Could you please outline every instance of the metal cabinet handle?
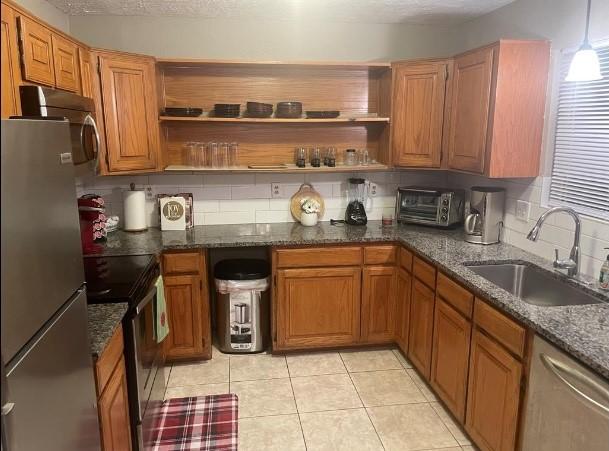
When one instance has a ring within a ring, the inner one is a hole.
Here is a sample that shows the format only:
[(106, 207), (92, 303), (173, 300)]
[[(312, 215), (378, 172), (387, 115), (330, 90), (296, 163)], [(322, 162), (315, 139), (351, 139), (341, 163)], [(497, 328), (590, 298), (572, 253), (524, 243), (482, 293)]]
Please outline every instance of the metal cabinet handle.
[(582, 391), (565, 378), (561, 373), (565, 373), (597, 392), (608, 399), (609, 399), (609, 391), (588, 376), (545, 354), (541, 353), (540, 358), (542, 362), (559, 380), (570, 388), (575, 393), (585, 400), (601, 410), (604, 414), (609, 415), (609, 407), (594, 399)]
[(84, 128), (87, 124), (93, 128), (96, 143), (95, 156), (94, 166), (95, 174), (99, 174), (99, 161), (101, 146), (101, 140), (97, 125), (91, 114), (87, 114), (83, 121), (83, 125), (81, 129), (81, 145), (84, 146)]

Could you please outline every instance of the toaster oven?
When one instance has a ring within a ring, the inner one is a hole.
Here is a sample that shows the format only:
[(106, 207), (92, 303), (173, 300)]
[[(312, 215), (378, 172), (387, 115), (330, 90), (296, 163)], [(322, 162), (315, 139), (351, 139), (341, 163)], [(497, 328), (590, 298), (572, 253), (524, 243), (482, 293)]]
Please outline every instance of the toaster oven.
[(463, 219), (464, 207), (464, 191), (451, 189), (421, 187), (417, 186), (399, 187), (398, 189), (396, 207), (396, 220), (400, 223), (408, 223), (444, 227), (449, 227), (461, 223)]

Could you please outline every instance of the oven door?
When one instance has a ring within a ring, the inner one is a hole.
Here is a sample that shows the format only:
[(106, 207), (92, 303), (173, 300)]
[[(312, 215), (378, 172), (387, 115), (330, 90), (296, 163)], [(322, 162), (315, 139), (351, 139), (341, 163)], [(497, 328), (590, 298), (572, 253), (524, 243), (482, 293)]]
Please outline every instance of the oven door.
[(136, 415), (135, 419), (139, 424), (143, 418), (150, 395), (158, 363), (158, 356), (160, 349), (160, 345), (156, 343), (154, 306), (156, 302), (156, 286), (153, 285), (151, 289), (135, 308), (134, 314), (131, 325), (134, 355), (132, 361), (134, 372), (132, 379), (135, 384), (135, 388), (137, 391), (137, 406), (134, 405)]
[(438, 213), (440, 209), (441, 192), (434, 190), (399, 190), (398, 216), (399, 220), (403, 222), (426, 224), (438, 224)]

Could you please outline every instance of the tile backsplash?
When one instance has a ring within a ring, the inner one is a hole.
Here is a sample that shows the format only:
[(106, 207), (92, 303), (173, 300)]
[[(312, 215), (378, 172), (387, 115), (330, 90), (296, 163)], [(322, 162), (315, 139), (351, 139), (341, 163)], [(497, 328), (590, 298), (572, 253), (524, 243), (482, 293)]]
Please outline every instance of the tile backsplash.
[[(284, 222), (294, 221), (289, 211), (290, 198), (304, 182), (309, 182), (325, 199), (326, 213), (322, 220), (343, 219), (347, 201), (347, 179), (354, 176), (366, 178), (377, 185), (377, 195), (371, 199), (367, 212), (370, 220), (380, 219), (383, 213), (393, 213), (395, 206), (395, 192), (398, 185), (414, 185), (443, 186), (467, 189), (476, 185), (505, 187), (506, 199), (502, 240), (551, 260), (554, 258), (554, 249), (558, 248), (563, 259), (567, 257), (573, 241), (574, 227), (571, 217), (561, 214), (550, 217), (544, 225), (537, 242), (527, 241), (526, 235), (537, 219), (547, 209), (542, 207), (542, 178), (528, 179), (488, 179), (480, 176), (439, 171), (409, 171), (405, 170), (367, 173), (296, 174), (204, 174), (192, 173), (102, 177), (82, 176), (77, 178), (77, 194), (96, 193), (106, 198), (108, 215), (123, 216), (122, 191), (129, 189), (129, 183), (135, 183), (138, 188), (151, 187), (153, 196), (160, 193), (173, 194), (181, 192), (193, 192), (195, 225)], [(581, 271), (595, 278), (608, 251), (602, 249), (609, 246), (609, 222), (583, 217), (581, 244)], [(516, 200), (524, 200), (531, 203), (529, 219), (525, 222), (516, 217)], [(147, 203), (149, 225), (154, 226), (159, 224), (157, 202), (150, 199)]]
[[(103, 196), (106, 201), (108, 215), (123, 216), (122, 191), (128, 189), (131, 182), (139, 189), (150, 186), (153, 196), (162, 193), (171, 194), (186, 192), (193, 193), (195, 225), (284, 222), (294, 221), (289, 210), (290, 198), (304, 182), (309, 182), (324, 198), (326, 211), (322, 220), (343, 219), (347, 201), (347, 178), (352, 177), (363, 177), (377, 185), (376, 195), (370, 199), (367, 211), (369, 220), (381, 219), (383, 213), (393, 213), (395, 208), (395, 193), (398, 185), (415, 184), (444, 185), (446, 181), (446, 172), (389, 171), (368, 173), (294, 174), (201, 174), (194, 173), (145, 175), (141, 176), (81, 177), (77, 179), (77, 192), (79, 196), (86, 193), (95, 193)], [(149, 215), (148, 222), (150, 226), (158, 225), (158, 209), (155, 200), (148, 200), (147, 205)]]

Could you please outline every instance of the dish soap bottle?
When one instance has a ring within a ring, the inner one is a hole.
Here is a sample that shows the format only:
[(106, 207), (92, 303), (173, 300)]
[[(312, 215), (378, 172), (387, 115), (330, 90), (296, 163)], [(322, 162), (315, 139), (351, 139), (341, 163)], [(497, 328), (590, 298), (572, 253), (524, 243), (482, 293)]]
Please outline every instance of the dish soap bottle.
[[(601, 289), (605, 290), (609, 290), (609, 256), (608, 254), (607, 258), (601, 267), (600, 271), (599, 280), (599, 285)], [(605, 249), (609, 249), (609, 248), (605, 248)]]

